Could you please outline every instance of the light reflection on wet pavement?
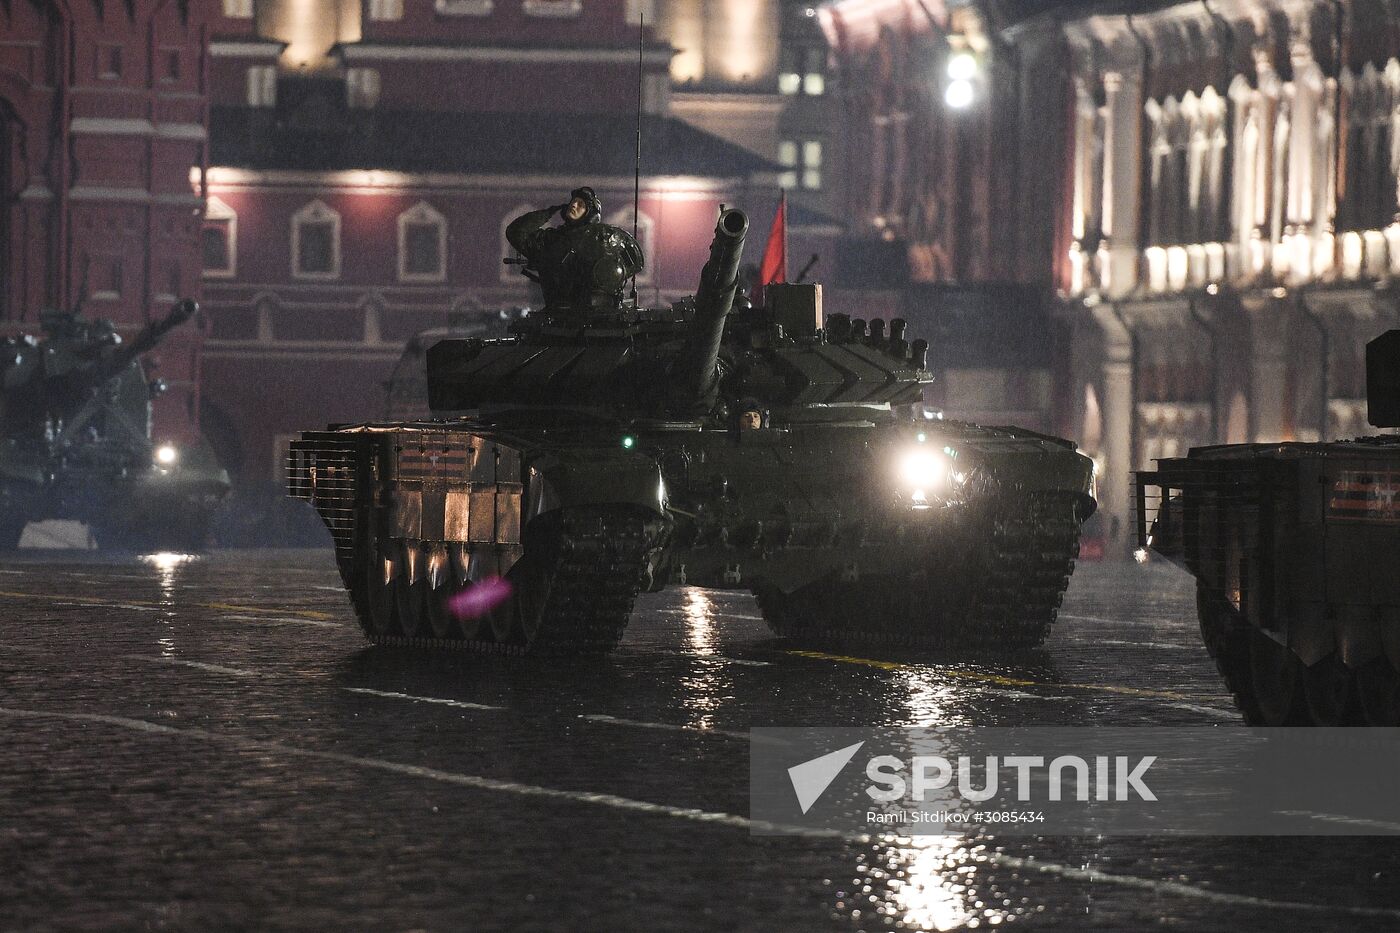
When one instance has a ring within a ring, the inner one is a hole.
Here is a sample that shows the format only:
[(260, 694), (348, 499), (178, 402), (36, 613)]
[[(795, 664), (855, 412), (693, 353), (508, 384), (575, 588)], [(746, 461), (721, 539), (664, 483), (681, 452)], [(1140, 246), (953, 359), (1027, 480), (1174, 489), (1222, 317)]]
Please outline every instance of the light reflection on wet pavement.
[(353, 624), (328, 552), (269, 552), (119, 560), (24, 552), (0, 565), (0, 729), (0, 928), (586, 929), (965, 929), (1012, 924), (1024, 929), (1400, 929), (1400, 841), (1383, 839), (1171, 839), (888, 837), (869, 841), (752, 837), (747, 830), (747, 729), (754, 725), (1207, 725), (1237, 721), (1196, 636), (1192, 583), (1169, 566), (1080, 566), (1049, 648), (1026, 657), (951, 662), (874, 650), (804, 650), (770, 637), (748, 595), (686, 588), (643, 597), (621, 649), (608, 659), (536, 660), (366, 650)]

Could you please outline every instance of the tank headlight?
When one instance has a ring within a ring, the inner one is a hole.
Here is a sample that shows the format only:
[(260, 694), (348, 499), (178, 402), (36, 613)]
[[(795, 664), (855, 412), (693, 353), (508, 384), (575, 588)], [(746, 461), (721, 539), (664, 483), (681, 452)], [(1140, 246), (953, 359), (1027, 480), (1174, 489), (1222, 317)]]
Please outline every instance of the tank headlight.
[(945, 459), (934, 452), (926, 449), (915, 449), (904, 454), (900, 464), (900, 475), (907, 487), (924, 492), (939, 488), (947, 477), (948, 465)]
[(157, 463), (164, 466), (169, 466), (174, 464), (178, 459), (178, 451), (174, 446), (168, 444), (157, 447), (154, 453), (154, 458)]

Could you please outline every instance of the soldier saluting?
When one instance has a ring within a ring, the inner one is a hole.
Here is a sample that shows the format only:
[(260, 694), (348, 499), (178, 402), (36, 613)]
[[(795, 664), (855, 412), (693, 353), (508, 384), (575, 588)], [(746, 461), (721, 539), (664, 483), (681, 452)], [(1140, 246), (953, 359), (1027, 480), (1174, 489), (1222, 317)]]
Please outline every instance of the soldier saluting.
[[(513, 220), (506, 229), (506, 239), (524, 258), (523, 273), (543, 287), (545, 309), (616, 309), (621, 305), (625, 283), (645, 268), (645, 260), (636, 239), (629, 232), (602, 222), (602, 204), (591, 187), (581, 187), (573, 190), (567, 203), (528, 212)], [(558, 226), (547, 225), (556, 214), (564, 221)]]

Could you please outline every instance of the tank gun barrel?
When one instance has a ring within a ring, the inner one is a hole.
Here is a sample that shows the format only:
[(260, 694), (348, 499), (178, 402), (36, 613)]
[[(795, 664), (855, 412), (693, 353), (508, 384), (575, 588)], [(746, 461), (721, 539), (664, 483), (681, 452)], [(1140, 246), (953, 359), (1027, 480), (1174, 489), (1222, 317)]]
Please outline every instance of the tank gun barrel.
[(91, 384), (100, 384), (123, 370), (133, 361), (159, 344), (167, 333), (190, 319), (198, 310), (198, 305), (194, 300), (186, 299), (177, 303), (166, 317), (148, 323), (129, 342), (118, 347), (98, 363), (86, 380)]
[(738, 270), (749, 220), (742, 210), (727, 209), (720, 216), (710, 248), (710, 256), (702, 270), (700, 284), (695, 297), (695, 317), (674, 377), (674, 406), (689, 413), (700, 413), (711, 407), (716, 387), (716, 367), (725, 323), (738, 287)]

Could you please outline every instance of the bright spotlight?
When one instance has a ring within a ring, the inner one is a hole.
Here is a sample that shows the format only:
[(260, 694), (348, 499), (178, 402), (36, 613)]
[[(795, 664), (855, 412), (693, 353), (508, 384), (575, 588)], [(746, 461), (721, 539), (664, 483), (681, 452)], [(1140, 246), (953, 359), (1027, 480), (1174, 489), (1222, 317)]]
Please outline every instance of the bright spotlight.
[(950, 82), (945, 92), (945, 101), (950, 108), (961, 110), (970, 106), (974, 98), (974, 89), (969, 79), (958, 79)]
[(977, 74), (978, 66), (975, 56), (969, 52), (964, 51), (953, 54), (949, 59), (946, 68), (948, 77), (956, 81), (969, 81)]
[(171, 465), (175, 463), (178, 458), (178, 452), (174, 446), (167, 444), (157, 448), (154, 453), (155, 459), (159, 464), (166, 465)]
[(944, 460), (936, 454), (925, 449), (916, 449), (905, 454), (901, 464), (901, 476), (909, 486), (919, 491), (938, 487), (946, 476), (947, 466)]

